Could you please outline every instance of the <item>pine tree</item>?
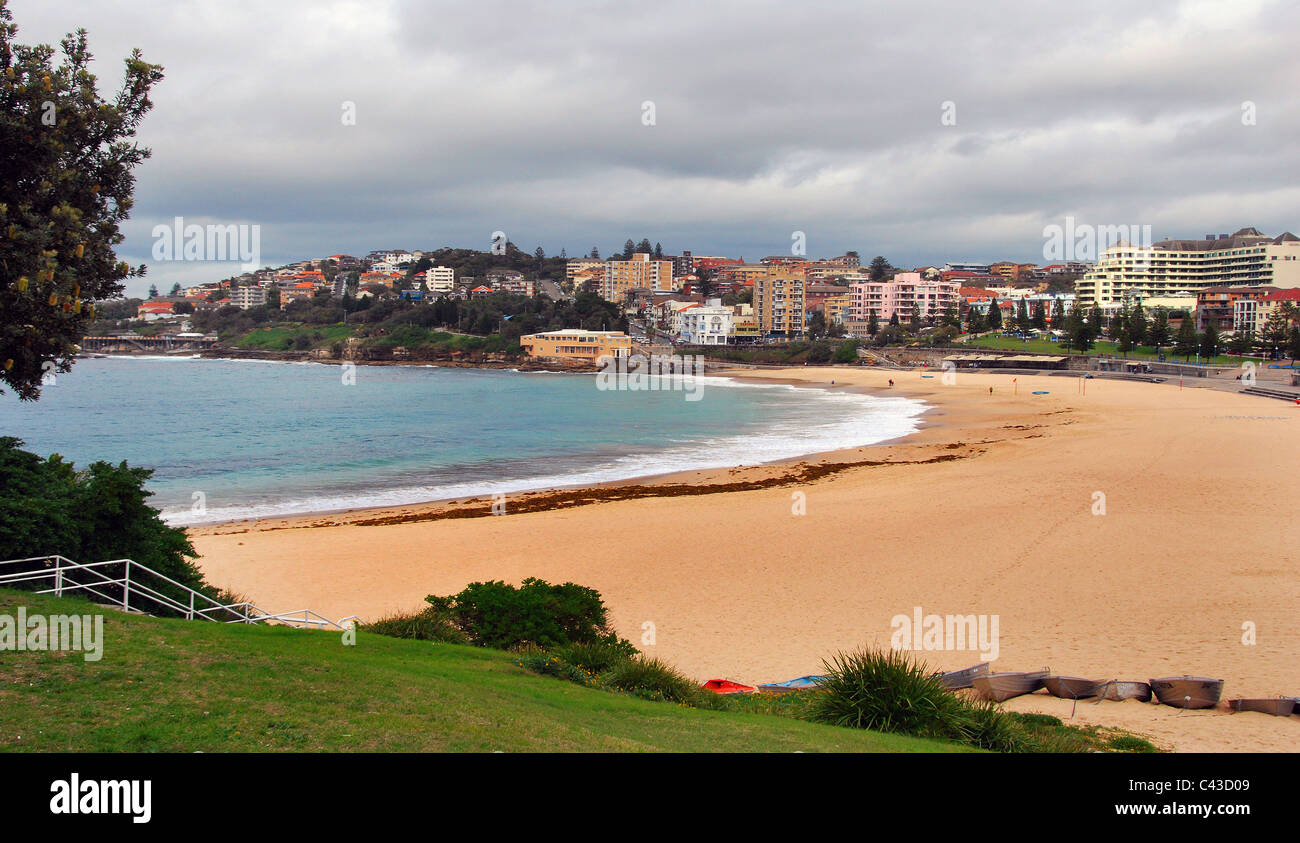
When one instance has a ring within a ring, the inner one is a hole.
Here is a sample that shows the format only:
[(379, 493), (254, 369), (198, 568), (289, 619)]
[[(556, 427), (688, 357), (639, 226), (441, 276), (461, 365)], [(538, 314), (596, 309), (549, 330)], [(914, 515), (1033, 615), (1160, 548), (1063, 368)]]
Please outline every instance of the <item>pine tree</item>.
[(1127, 322), (1127, 328), (1134, 345), (1141, 345), (1148, 339), (1148, 326), (1144, 311), (1139, 301), (1128, 315)]
[(871, 262), (868, 272), (870, 281), (878, 283), (887, 280), (892, 270), (892, 268), (887, 260), (882, 256), (876, 256)]
[(1247, 330), (1241, 330), (1236, 332), (1229, 342), (1227, 347), (1233, 354), (1242, 355), (1246, 355), (1250, 353), (1254, 346), (1254, 337), (1252, 332)]
[(1208, 360), (1212, 359), (1218, 355), (1221, 344), (1218, 332), (1213, 324), (1208, 324), (1206, 330), (1202, 334), (1200, 338), (1200, 356)]
[(1283, 310), (1277, 309), (1270, 314), (1262, 327), (1259, 338), (1263, 347), (1271, 359), (1276, 357), (1279, 350), (1286, 345), (1289, 337), (1288, 322), (1287, 316)]
[(1186, 316), (1182, 321), (1175, 344), (1174, 354), (1182, 356), (1187, 360), (1198, 351), (1198, 337), (1191, 316)]
[(590, 252), (590, 259), (596, 260), (600, 260), (600, 254), (599, 249), (595, 246), (593, 246)]
[(1154, 312), (1150, 325), (1145, 332), (1145, 340), (1158, 350), (1169, 343), (1171, 335), (1167, 311), (1159, 306)]
[[(1051, 326), (1052, 330), (1064, 330), (1067, 326), (1066, 314), (1063, 300), (1057, 297), (1053, 302), (1053, 307), (1051, 319)], [(1078, 304), (1076, 301), (1076, 307), (1071, 310), (1077, 309)]]
[(1117, 351), (1122, 354), (1126, 355), (1133, 350), (1134, 345), (1127, 321), (1119, 327), (1117, 341)]
[(868, 334), (873, 337), (879, 332), (879, 322), (875, 310), (871, 310), (869, 313), (868, 326)]
[(995, 331), (1000, 329), (1002, 325), (1001, 309), (997, 297), (993, 296), (989, 304), (987, 322), (989, 329)]
[(636, 246), (630, 238), (625, 241), (622, 258), (623, 259), (628, 261), (636, 250)]
[(1035, 303), (1032, 321), (1032, 327), (1039, 330), (1046, 330), (1047, 326), (1047, 317), (1046, 306), (1044, 302), (1040, 300)]
[(1066, 320), (1065, 328), (1067, 335), (1067, 347), (1083, 352), (1089, 351), (1093, 344), (1093, 327), (1084, 317), (1085, 308), (1076, 303)]

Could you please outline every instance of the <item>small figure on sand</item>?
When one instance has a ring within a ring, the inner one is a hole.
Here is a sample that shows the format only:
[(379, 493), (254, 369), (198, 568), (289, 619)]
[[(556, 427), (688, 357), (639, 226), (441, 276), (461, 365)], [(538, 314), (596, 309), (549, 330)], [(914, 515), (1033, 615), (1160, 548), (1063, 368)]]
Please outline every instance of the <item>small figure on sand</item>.
[(888, 383), (890, 388), (894, 387), (894, 383), (893, 379), (889, 379)]

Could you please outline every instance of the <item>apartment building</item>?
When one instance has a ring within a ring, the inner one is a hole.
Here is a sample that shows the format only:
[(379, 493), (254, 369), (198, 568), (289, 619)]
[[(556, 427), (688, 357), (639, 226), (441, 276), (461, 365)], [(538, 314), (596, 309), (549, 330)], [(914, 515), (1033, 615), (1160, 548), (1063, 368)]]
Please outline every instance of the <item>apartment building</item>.
[(849, 292), (844, 292), (825, 298), (822, 302), (822, 309), (827, 325), (834, 325), (843, 324), (845, 317), (851, 310), (853, 302), (853, 295)]
[(1185, 291), (1193, 294), (1216, 287), (1274, 286), (1288, 289), (1300, 287), (1300, 239), (1289, 232), (1272, 238), (1253, 228), (1243, 228), (1232, 234), (1208, 235), (1202, 240), (1163, 240), (1144, 248), (1122, 242), (1105, 250), (1097, 264), (1076, 281), (1076, 292), (1081, 301), (1100, 304), (1103, 309), (1118, 309), (1136, 294), (1161, 295)]
[(449, 294), (455, 287), (455, 276), (454, 269), (450, 267), (435, 266), (428, 268), (425, 272), (424, 286), (428, 292), (436, 294)]
[(726, 345), (732, 332), (733, 308), (722, 304), (720, 299), (711, 299), (705, 304), (692, 304), (678, 312), (677, 316), (680, 322), (677, 336), (685, 343), (695, 345)]
[(850, 287), (853, 300), (848, 318), (867, 322), (873, 314), (879, 322), (889, 321), (896, 313), (901, 321), (910, 320), (914, 314), (919, 318), (938, 317), (951, 307), (959, 307), (961, 285), (956, 281), (923, 278), (919, 272), (897, 273), (892, 280), (881, 282), (856, 282)]
[(259, 287), (240, 287), (231, 291), (230, 296), (230, 303), (243, 310), (266, 305), (266, 290)]
[(1292, 315), (1288, 323), (1289, 327), (1300, 325), (1300, 289), (1288, 289), (1271, 292), (1259, 299), (1240, 299), (1234, 303), (1234, 331), (1247, 331), (1258, 336), (1274, 314), (1290, 306)]
[(802, 273), (790, 271), (779, 267), (765, 268), (766, 273), (753, 279), (753, 305), (760, 335), (767, 337), (792, 338), (803, 334), (805, 327), (805, 291), (806, 281)]
[(1279, 288), (1271, 286), (1254, 286), (1250, 287), (1214, 287), (1197, 291), (1195, 301), (1195, 326), (1198, 331), (1204, 331), (1211, 325), (1219, 332), (1237, 330), (1237, 325), (1242, 322), (1254, 324), (1258, 311), (1258, 301)]
[(637, 288), (644, 288), (657, 292), (670, 292), (674, 290), (673, 262), (669, 260), (652, 260), (649, 253), (635, 253), (630, 260), (613, 260), (605, 261), (604, 276), (601, 280), (601, 295), (606, 301), (619, 302), (624, 300), (628, 291)]
[(631, 354), (631, 337), (620, 331), (592, 331), (577, 329), (561, 330), (521, 336), (519, 343), (530, 357), (575, 360), (594, 363), (602, 356), (625, 357)]
[(809, 278), (805, 288), (805, 308), (809, 311), (823, 311), (823, 304), (827, 299), (844, 295), (850, 292), (848, 286), (815, 282)]
[(565, 267), (565, 281), (578, 287), (583, 281), (593, 278), (600, 280), (604, 277), (605, 261), (598, 258), (577, 258), (567, 260)]

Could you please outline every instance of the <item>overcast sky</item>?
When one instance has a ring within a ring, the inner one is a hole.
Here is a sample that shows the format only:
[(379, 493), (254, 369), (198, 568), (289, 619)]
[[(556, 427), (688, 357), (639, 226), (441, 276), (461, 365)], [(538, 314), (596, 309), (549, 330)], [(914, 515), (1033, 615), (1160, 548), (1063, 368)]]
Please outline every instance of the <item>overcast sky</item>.
[[(757, 258), (790, 252), (793, 231), (805, 232), (809, 256), (884, 254), (900, 267), (964, 260), (1043, 261), (1043, 227), (1073, 216), (1079, 223), (1151, 225), (1154, 239), (1230, 232), (1250, 224), (1269, 234), (1300, 228), (1300, 113), (1294, 88), (1300, 76), (1300, 5), (1293, 2), (1103, 2), (707, 3), (321, 2), (10, 0), (21, 43), (54, 43), (70, 29), (87, 28), (102, 92), (116, 93), (123, 59), (133, 46), (166, 69), (140, 137), (154, 154), (142, 167), (122, 258), (151, 268), (128, 292), (229, 277), (232, 264), (153, 262), (151, 231), (160, 222), (260, 224), (263, 264), (384, 248), (488, 247), (496, 229), (526, 250), (610, 253), (630, 238), (662, 242), (665, 250)], [(355, 125), (344, 125), (344, 103), (355, 103)]]

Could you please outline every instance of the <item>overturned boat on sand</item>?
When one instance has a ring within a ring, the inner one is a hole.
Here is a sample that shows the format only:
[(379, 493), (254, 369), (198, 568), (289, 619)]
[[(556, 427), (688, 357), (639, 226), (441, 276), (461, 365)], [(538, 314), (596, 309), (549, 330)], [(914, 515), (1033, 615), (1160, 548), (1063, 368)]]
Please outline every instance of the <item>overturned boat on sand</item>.
[(765, 693), (778, 694), (801, 690), (810, 690), (818, 687), (825, 681), (826, 677), (809, 675), (777, 683), (769, 683), (758, 686), (758, 691)]
[(981, 697), (1001, 703), (1006, 700), (1036, 691), (1043, 685), (1043, 680), (1051, 674), (1049, 670), (1033, 672), (1009, 672), (993, 673), (976, 677), (971, 685)]
[(1224, 680), (1184, 675), (1179, 677), (1166, 677), (1148, 680), (1153, 692), (1160, 703), (1184, 709), (1199, 709), (1215, 707), (1220, 700)]
[(729, 680), (723, 679), (711, 679), (703, 683), (700, 687), (705, 690), (720, 694), (757, 693), (757, 688)]
[(1101, 683), (1098, 688), (1098, 694), (1101, 699), (1116, 701), (1135, 699), (1144, 702), (1150, 701), (1152, 696), (1152, 689), (1148, 682), (1133, 680), (1112, 680)]
[(1289, 716), (1294, 712), (1296, 705), (1296, 698), (1277, 697), (1275, 698), (1246, 698), (1229, 700), (1229, 704), (1233, 711), (1239, 712), (1252, 711), (1278, 716)]
[(954, 690), (972, 687), (973, 681), (980, 676), (989, 675), (991, 665), (987, 662), (982, 662), (968, 668), (949, 672), (940, 672), (933, 675), (949, 690)]
[(1097, 696), (1100, 683), (1096, 680), (1092, 680), (1067, 676), (1049, 676), (1043, 679), (1043, 685), (1052, 696), (1065, 699), (1083, 699)]

